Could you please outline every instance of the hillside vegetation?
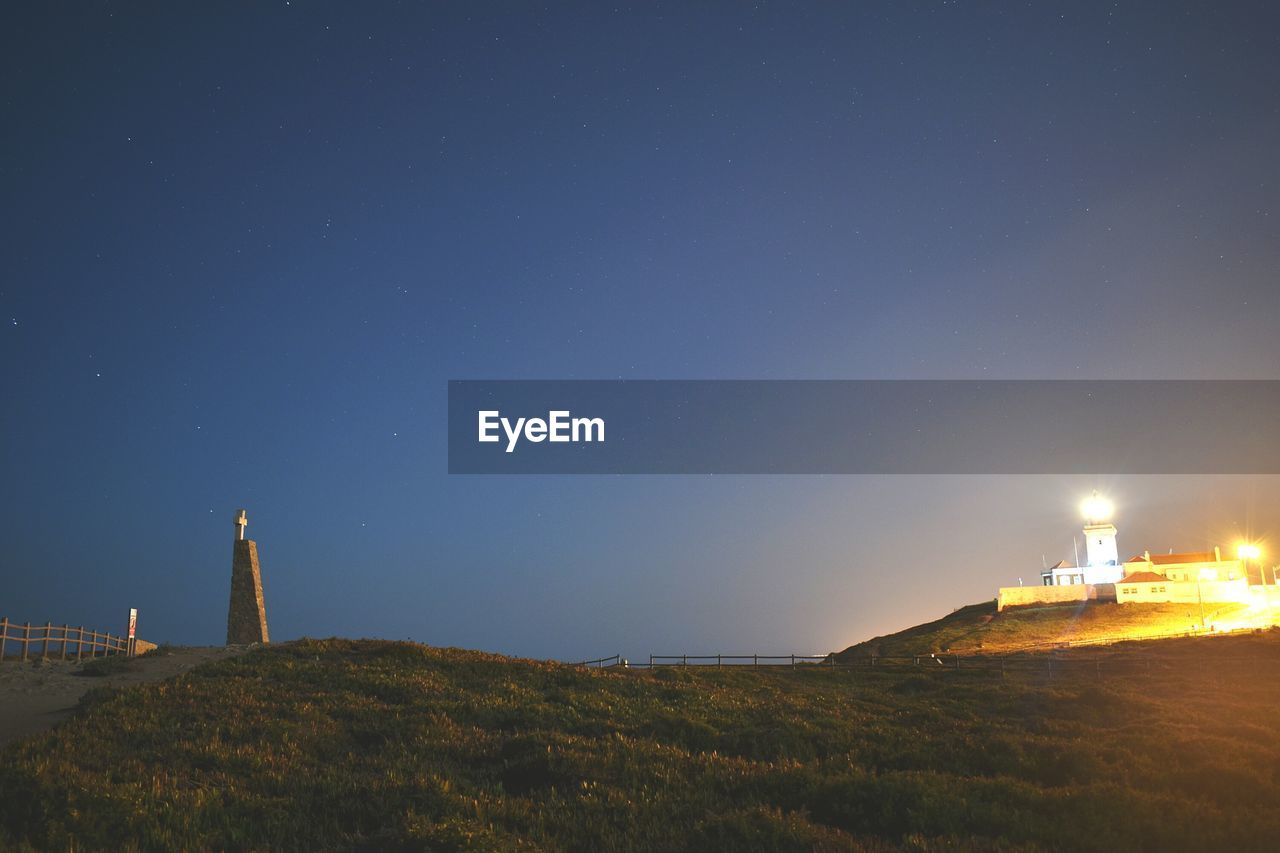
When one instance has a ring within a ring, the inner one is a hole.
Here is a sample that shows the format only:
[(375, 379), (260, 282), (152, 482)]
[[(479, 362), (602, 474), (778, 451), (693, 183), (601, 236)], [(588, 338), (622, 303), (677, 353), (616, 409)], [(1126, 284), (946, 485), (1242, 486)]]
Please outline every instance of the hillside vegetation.
[(93, 693), (76, 716), (58, 728), (0, 751), (0, 849), (392, 849), (705, 850), (990, 849), (994, 846), (1111, 850), (1270, 849), (1280, 830), (1279, 633), (1170, 642), (1104, 651), (1113, 660), (1141, 654), (1149, 665), (1133, 674), (1096, 677), (1092, 665), (1054, 676), (943, 668), (599, 671), (405, 643), (335, 640), (297, 642), (202, 666), (172, 680)]
[[(963, 654), (1005, 652), (1069, 641), (1077, 642), (1128, 636), (1155, 635), (1185, 632), (1200, 626), (1200, 610), (1195, 604), (1124, 604), (1091, 602), (1074, 605), (1011, 608), (998, 613), (994, 602), (986, 602), (961, 608), (940, 619), (854, 645), (839, 654), (838, 660), (858, 655), (907, 656), (937, 653)], [(1231, 603), (1205, 604), (1204, 613), (1207, 628), (1212, 628), (1217, 622), (1228, 623), (1248, 609), (1246, 605)]]

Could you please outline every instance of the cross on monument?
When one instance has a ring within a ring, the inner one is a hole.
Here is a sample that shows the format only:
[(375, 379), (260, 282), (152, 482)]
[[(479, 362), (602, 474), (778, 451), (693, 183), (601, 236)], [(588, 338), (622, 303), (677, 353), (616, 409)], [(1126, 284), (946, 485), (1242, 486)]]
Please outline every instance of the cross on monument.
[(236, 534), (233, 548), (230, 599), (229, 597), (227, 645), (245, 645), (269, 642), (260, 566), (256, 543), (245, 538), (245, 528), (247, 524), (247, 513), (245, 509), (238, 509), (233, 518)]

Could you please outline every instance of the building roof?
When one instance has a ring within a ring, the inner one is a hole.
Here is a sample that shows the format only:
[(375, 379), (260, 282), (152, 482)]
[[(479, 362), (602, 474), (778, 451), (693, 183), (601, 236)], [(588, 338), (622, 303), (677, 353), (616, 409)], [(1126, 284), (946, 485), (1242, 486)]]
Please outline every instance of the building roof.
[(1151, 562), (1156, 565), (1195, 563), (1217, 563), (1217, 555), (1213, 552), (1187, 552), (1183, 553), (1156, 555), (1152, 555)]
[[(1218, 563), (1216, 552), (1183, 552), (1185, 553), (1161, 554), (1152, 554), (1149, 561), (1154, 565), (1188, 564), (1201, 563)], [(1142, 562), (1147, 562), (1146, 556), (1139, 554), (1126, 561), (1127, 563)]]
[(1126, 583), (1165, 582), (1169, 579), (1162, 575), (1152, 572), (1137, 572), (1127, 576), (1116, 582), (1121, 584)]
[(1076, 568), (1070, 564), (1064, 559), (1051, 566), (1049, 566), (1047, 570), (1053, 570), (1067, 568)]

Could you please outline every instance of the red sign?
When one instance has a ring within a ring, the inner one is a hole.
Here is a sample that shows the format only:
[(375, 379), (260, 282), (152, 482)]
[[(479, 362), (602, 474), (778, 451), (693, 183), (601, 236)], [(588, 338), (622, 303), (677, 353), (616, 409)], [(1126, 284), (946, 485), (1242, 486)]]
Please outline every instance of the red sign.
[(136, 634), (137, 614), (138, 612), (136, 608), (132, 608), (129, 613), (128, 634), (128, 639), (134, 639)]

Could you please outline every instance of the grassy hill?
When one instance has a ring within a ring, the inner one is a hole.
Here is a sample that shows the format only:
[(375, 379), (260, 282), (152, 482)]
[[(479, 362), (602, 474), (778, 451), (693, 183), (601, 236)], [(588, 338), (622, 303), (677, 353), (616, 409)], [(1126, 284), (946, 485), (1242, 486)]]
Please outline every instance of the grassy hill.
[[(1038, 645), (1128, 636), (1179, 633), (1200, 625), (1200, 611), (1196, 604), (1124, 604), (1091, 602), (1073, 606), (1019, 607), (997, 613), (994, 601), (961, 608), (937, 620), (851, 646), (836, 657), (843, 659), (858, 655), (915, 655), (945, 652), (955, 654), (1007, 652)], [(1247, 610), (1246, 604), (1205, 604), (1204, 614), (1207, 625), (1232, 622)]]
[(96, 693), (66, 724), (0, 751), (0, 849), (396, 849), (705, 850), (990, 849), (994, 846), (1088, 849), (1270, 849), (1280, 829), (1279, 633), (1260, 635), (1141, 644), (1151, 668), (1097, 678), (1092, 666), (1054, 676), (945, 668), (598, 671), (404, 643), (335, 640), (294, 642), (203, 666), (172, 680)]

